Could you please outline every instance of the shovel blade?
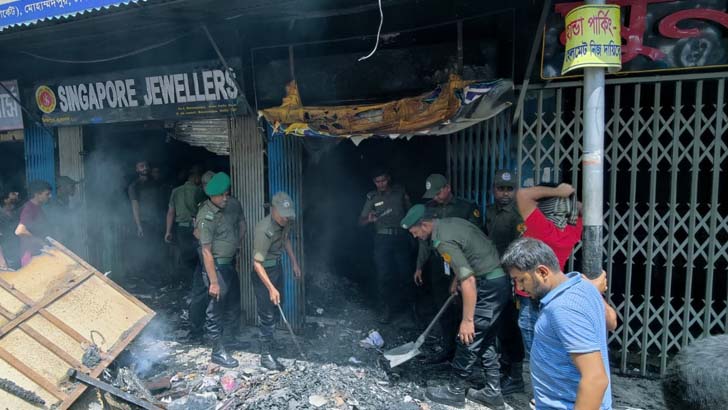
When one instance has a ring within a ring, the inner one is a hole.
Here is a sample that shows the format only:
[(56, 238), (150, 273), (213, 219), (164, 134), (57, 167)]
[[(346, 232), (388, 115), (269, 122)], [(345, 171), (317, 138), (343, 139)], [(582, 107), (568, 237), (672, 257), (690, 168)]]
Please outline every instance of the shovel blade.
[(383, 353), (384, 357), (390, 362), (390, 367), (394, 368), (395, 367), (415, 357), (420, 354), (419, 346), (412, 342), (410, 342), (405, 344), (389, 350)]

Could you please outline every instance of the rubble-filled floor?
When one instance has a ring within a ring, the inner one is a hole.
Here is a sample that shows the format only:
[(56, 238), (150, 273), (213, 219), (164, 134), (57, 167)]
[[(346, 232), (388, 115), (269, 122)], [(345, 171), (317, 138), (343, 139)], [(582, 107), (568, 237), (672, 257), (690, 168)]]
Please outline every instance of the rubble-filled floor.
[[(379, 350), (362, 347), (359, 342), (372, 330), (378, 330), (385, 342), (384, 350), (416, 339), (422, 328), (414, 327), (408, 315), (403, 315), (390, 325), (380, 325), (375, 314), (354, 291), (355, 287), (342, 286), (336, 294), (317, 300), (311, 299), (307, 324), (299, 339), (306, 354), (306, 360), (301, 359), (287, 332), (280, 330), (278, 355), (287, 369), (281, 372), (270, 372), (260, 367), (256, 344), (257, 329), (245, 327), (226, 338), (228, 349), (241, 365), (232, 371), (209, 364), (210, 350), (206, 345), (184, 343), (186, 332), (181, 313), (185, 308), (185, 295), (181, 290), (165, 289), (149, 294), (137, 294), (142, 300), (157, 311), (157, 317), (117, 361), (111, 372), (130, 368), (152, 391), (133, 391), (141, 397), (150, 394), (169, 410), (239, 409), (266, 410), (321, 409), (352, 409), (391, 410), (444, 409), (448, 407), (429, 402), (424, 395), (427, 383), (439, 383), (448, 379), (448, 365), (428, 365), (419, 357), (392, 370), (388, 368)], [(620, 410), (633, 409), (654, 410), (663, 409), (658, 381), (629, 378), (612, 375), (614, 408)], [(76, 404), (75, 409), (115, 408), (108, 400), (103, 408), (96, 393), (92, 392)], [(506, 402), (515, 410), (528, 410), (530, 397), (525, 394), (506, 395)], [(468, 409), (484, 408), (468, 401)]]

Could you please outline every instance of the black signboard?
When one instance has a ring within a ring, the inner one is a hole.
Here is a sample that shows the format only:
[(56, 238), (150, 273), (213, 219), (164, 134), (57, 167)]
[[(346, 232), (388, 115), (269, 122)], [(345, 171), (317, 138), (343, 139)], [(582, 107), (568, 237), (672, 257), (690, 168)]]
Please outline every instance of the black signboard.
[[(715, 68), (728, 65), (728, 40), (725, 35), (728, 25), (727, 0), (608, 0), (607, 3), (620, 5), (622, 22), (622, 73), (692, 69), (699, 68)], [(552, 79), (563, 77), (561, 70), (563, 64), (565, 39), (564, 28), (564, 18), (569, 11), (586, 3), (580, 1), (555, 4), (544, 29), (541, 78)]]
[(226, 71), (218, 62), (200, 62), (181, 65), (149, 68), (43, 82), (34, 87), (34, 102), (42, 117), (44, 125), (57, 126), (151, 120), (167, 120), (226, 116), (241, 113), (242, 99), (235, 80), (235, 70)]
[[(23, 129), (23, 121), (21, 108), (17, 101), (19, 97), (18, 86), (17, 81), (1, 81), (4, 87), (0, 87), (0, 131), (16, 130)], [(6, 90), (6, 89), (13, 94), (9, 95)]]

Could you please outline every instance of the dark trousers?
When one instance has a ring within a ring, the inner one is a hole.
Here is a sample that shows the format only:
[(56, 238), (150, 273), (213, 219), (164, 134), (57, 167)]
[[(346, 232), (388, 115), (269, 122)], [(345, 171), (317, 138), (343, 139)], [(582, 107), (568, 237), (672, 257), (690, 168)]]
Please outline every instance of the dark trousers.
[(205, 278), (206, 274), (203, 272), (201, 260), (200, 262), (199, 260), (193, 275), (190, 306), (189, 307), (189, 319), (192, 333), (202, 333), (205, 319), (205, 313), (208, 301), (208, 288), (205, 284)]
[(381, 308), (396, 309), (401, 303), (405, 303), (408, 307), (414, 307), (414, 288), (411, 282), (412, 267), (411, 262), (411, 244), (408, 237), (404, 233), (397, 235), (376, 234), (374, 241), (374, 262), (377, 275), (377, 298)]
[(525, 357), (525, 352), (521, 334), (518, 324), (518, 312), (516, 308), (515, 302), (510, 298), (502, 313), (500, 330), (498, 337), (500, 342), (501, 358), (501, 365), (504, 366), (506, 371), (510, 371), (510, 365), (514, 363), (518, 363), (523, 361)]
[[(190, 294), (189, 318), (190, 326), (191, 333), (202, 333), (205, 320), (209, 297), (208, 292), (209, 287), (206, 275), (203, 271), (201, 263), (198, 263), (193, 274), (192, 281), (192, 288)], [(240, 288), (238, 274), (233, 268), (232, 271), (228, 292), (225, 299), (223, 308), (223, 319), (226, 328), (236, 329), (240, 323)]]
[[(432, 301), (437, 312), (449, 297), (449, 291), (453, 278), (453, 272), (450, 276), (445, 274), (443, 258), (433, 252), (430, 256), (426, 265), (428, 271), (425, 277), (429, 279), (432, 295)], [(455, 340), (452, 336), (457, 334), (461, 317), (461, 306), (459, 306), (460, 299), (458, 296), (455, 302), (451, 304), (443, 314), (438, 323), (440, 327), (444, 345), (442, 346), (444, 350), (450, 352), (454, 351), (456, 346)]]
[(174, 267), (174, 273), (175, 279), (183, 282), (188, 285), (194, 281), (193, 275), (198, 263), (199, 259), (197, 251), (197, 241), (193, 234), (193, 227), (175, 226)]
[(458, 377), (466, 378), (471, 375), (475, 364), (479, 358), (487, 377), (499, 378), (499, 364), (495, 346), (496, 337), (498, 334), (501, 316), (503, 311), (510, 300), (510, 279), (506, 276), (494, 279), (477, 278), (477, 296), (474, 319), (475, 335), (473, 343), (469, 345), (463, 344), (458, 337), (455, 357), (452, 362), (452, 367)]
[[(220, 289), (219, 299), (208, 296), (207, 306), (205, 312), (205, 330), (207, 338), (213, 342), (219, 341), (223, 337), (224, 323), (224, 316), (227, 296), (231, 286), (238, 286), (235, 282), (236, 274), (232, 264), (224, 264), (220, 265), (216, 264), (217, 278)], [(209, 278), (205, 272), (203, 279), (206, 288), (209, 288)]]
[[(255, 271), (252, 271), (252, 278), (256, 300), (256, 305), (262, 346), (268, 348), (274, 339), (274, 333), (276, 321), (279, 314), (278, 309), (270, 300), (269, 294), (268, 290), (260, 279)], [(265, 268), (267, 274), (271, 282), (281, 295), (281, 301), (283, 298), (283, 276), (281, 264), (279, 263), (274, 267), (269, 267)]]
[(168, 279), (168, 271), (165, 266), (167, 261), (163, 239), (164, 231), (160, 224), (144, 221), (141, 224), (144, 231), (144, 236), (140, 238), (136, 236), (136, 231), (133, 232), (132, 245), (132, 264), (134, 272), (137, 276), (144, 278), (149, 282), (160, 284), (164, 282)]

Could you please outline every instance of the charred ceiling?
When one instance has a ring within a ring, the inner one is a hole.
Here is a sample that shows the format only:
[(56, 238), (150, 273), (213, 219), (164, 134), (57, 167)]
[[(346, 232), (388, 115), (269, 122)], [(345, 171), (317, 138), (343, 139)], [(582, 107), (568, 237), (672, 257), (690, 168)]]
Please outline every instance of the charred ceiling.
[[(283, 84), (290, 79), (290, 66), (277, 73), (276, 64), (288, 61), (288, 45), (295, 45), (296, 61), (301, 61), (295, 72), (303, 78), (318, 78), (316, 72), (319, 64), (340, 65), (346, 58), (370, 51), (375, 39), (379, 13), (377, 2), (372, 0), (304, 0), (292, 1), (198, 0), (151, 0), (141, 4), (132, 4), (118, 9), (95, 12), (64, 20), (45, 21), (28, 27), (8, 29), (0, 33), (0, 78), (17, 78), (28, 86), (38, 80), (204, 60), (218, 59), (201, 26), (206, 25), (225, 58), (242, 57), (246, 87), (252, 95), (253, 59), (275, 77), (278, 93), (283, 94)], [(456, 20), (465, 19), (465, 59), (482, 60), (482, 52), (494, 54), (498, 65), (492, 68), (496, 77), (518, 76), (520, 62), (528, 57), (513, 50), (526, 49), (531, 40), (526, 30), (513, 28), (532, 26), (539, 8), (530, 0), (507, 1), (503, 0), (445, 2), (437, 0), (383, 0), (384, 19), (381, 55), (356, 69), (375, 78), (381, 78), (381, 72), (391, 71), (391, 58), (401, 58), (404, 63), (389, 86), (376, 89), (368, 98), (385, 98), (393, 87), (400, 92), (417, 92), (429, 87), (447, 68), (457, 51)], [(340, 96), (311, 94), (313, 100), (322, 102), (355, 99), (355, 88)], [(415, 73), (420, 77), (428, 77), (427, 84), (408, 84), (406, 78)], [(279, 102), (277, 93), (263, 91), (266, 106)], [(497, 49), (481, 44), (483, 37), (498, 45)], [(407, 72), (405, 64), (413, 65), (413, 69)], [(312, 87), (303, 83), (302, 90)]]

